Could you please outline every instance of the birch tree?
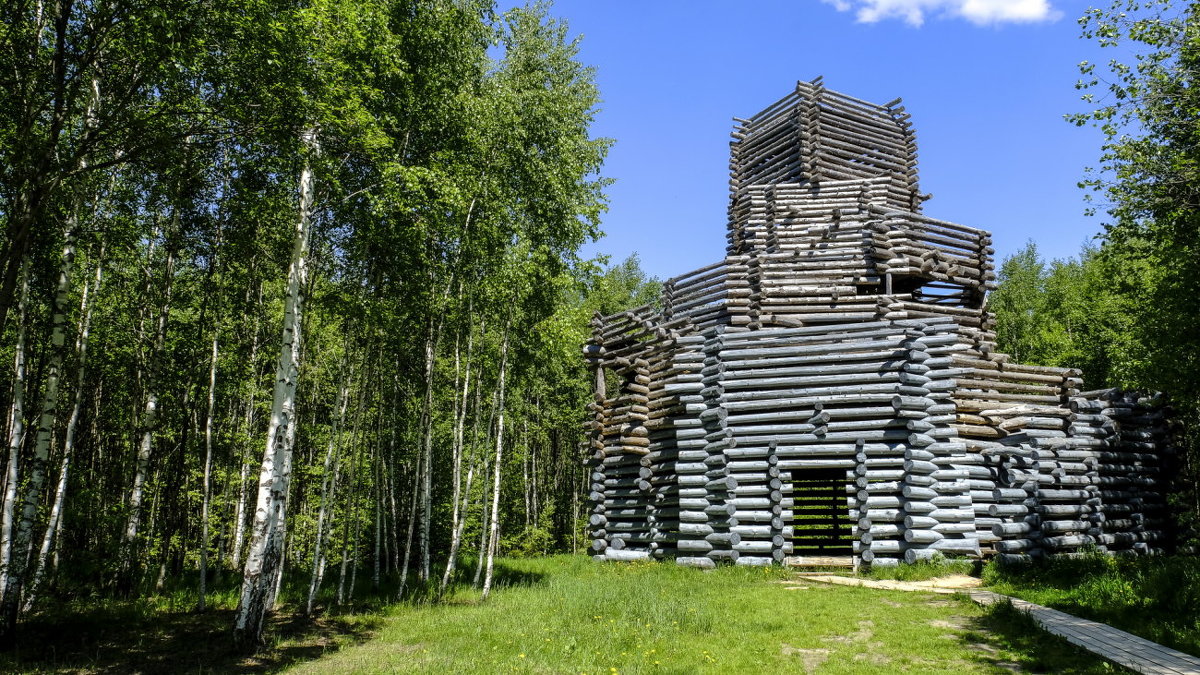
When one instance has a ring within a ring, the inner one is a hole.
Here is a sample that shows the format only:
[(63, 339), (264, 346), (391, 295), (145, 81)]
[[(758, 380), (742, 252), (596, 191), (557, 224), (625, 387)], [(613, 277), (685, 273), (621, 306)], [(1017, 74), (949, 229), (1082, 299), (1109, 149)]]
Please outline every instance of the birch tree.
[(306, 155), (298, 178), (299, 200), (293, 238), (292, 257), (288, 270), (281, 344), (266, 445), (259, 475), (257, 499), (234, 630), (235, 641), (244, 646), (260, 642), (267, 613), (271, 610), (277, 574), (281, 571), (283, 542), (278, 535), (284, 517), (290, 478), (291, 442), (294, 437), (296, 388), (298, 384), (301, 319), (303, 304), (302, 290), (307, 280), (309, 239), (313, 204), (314, 179), (312, 157), (319, 154), (320, 148), (317, 128), (309, 128), (302, 131), (301, 139)]

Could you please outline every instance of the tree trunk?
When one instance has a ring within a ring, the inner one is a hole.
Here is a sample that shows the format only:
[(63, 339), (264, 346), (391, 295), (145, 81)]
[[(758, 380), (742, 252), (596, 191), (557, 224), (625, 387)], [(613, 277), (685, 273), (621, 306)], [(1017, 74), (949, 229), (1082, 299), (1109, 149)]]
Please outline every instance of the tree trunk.
[(380, 451), (377, 437), (371, 465), (373, 474), (374, 507), (375, 511), (374, 534), (375, 539), (374, 546), (372, 584), (372, 590), (378, 590), (381, 580), (381, 559), (383, 520), (382, 473), (380, 469)]
[(203, 474), (201, 525), (202, 530), (200, 556), (199, 611), (206, 611), (206, 602), (208, 567), (209, 531), (209, 516), (213, 446), (212, 442), (218, 350), (218, 332), (214, 329), (209, 377), (209, 385), (205, 431), (205, 458)]
[(51, 352), (46, 372), (37, 434), (21, 516), (13, 542), (11, 557), (6, 571), (7, 580), (0, 609), (3, 620), (1, 642), (12, 640), (21, 606), (21, 591), (30, 558), (34, 529), (46, 475), (51, 441), (57, 419), (58, 392), (65, 349), (67, 304), (70, 287), (70, 278), (75, 256), (75, 218), (72, 214), (67, 226), (61, 258), (61, 267), (54, 300), (52, 321)]
[(21, 272), (21, 292), (19, 300), (17, 338), (15, 349), (13, 392), (9, 419), (8, 458), (2, 513), (0, 517), (0, 598), (4, 595), (9, 584), (11, 559), (14, 548), (13, 544), (14, 522), (20, 473), (20, 452), (24, 442), (24, 390), (26, 378), (26, 318), (29, 286), (27, 268)]
[(81, 301), (81, 323), (76, 345), (78, 360), (73, 406), (66, 428), (58, 482), (48, 524), (44, 534), (33, 576), (26, 590), (23, 611), (28, 612), (35, 605), (39, 588), (42, 582), (50, 553), (61, 525), (68, 483), (69, 470), (75, 444), (75, 436), (84, 398), (90, 325), (92, 313), (91, 297), (99, 293), (103, 270), (103, 248), (98, 261), (93, 286), (84, 285)]
[(338, 441), (348, 402), (349, 377), (347, 374), (339, 388), (338, 407), (338, 415), (329, 440), (324, 461), (321, 498), (314, 549), (313, 568), (305, 611), (305, 615), (311, 615), (313, 606), (323, 575), (325, 564), (322, 551), (325, 534), (325, 526), (329, 501), (336, 492), (338, 469), (336, 463), (337, 448), (341, 445)]
[(402, 598), (406, 588), (411, 556), (412, 542), (419, 498), (422, 456), (418, 454), (414, 475), (412, 495), (404, 552), (404, 557), (401, 569), (401, 575), (398, 592), (398, 599)]
[(505, 406), (508, 339), (508, 327), (504, 332), (501, 353), (497, 431), (491, 514), (489, 544), (487, 553), (486, 570), (481, 599), (486, 600), (490, 594), (494, 573), (494, 558), (499, 539), (499, 518), (498, 514), (500, 495), (502, 456), (505, 419)]
[(127, 593), (132, 590), (137, 558), (136, 544), (141, 520), (146, 480), (149, 473), (153, 449), (153, 439), (158, 417), (158, 392), (159, 379), (156, 372), (164, 348), (171, 303), (175, 258), (173, 249), (169, 246), (165, 270), (165, 295), (156, 326), (156, 334), (149, 359), (146, 403), (141, 422), (142, 429), (133, 484), (130, 491), (129, 512), (122, 536), (122, 563), (118, 584), (120, 592)]
[(266, 615), (271, 610), (276, 593), (275, 589), (282, 563), (284, 541), (279, 535), (280, 528), (285, 525), (286, 505), (290, 476), (296, 390), (299, 370), (301, 316), (303, 303), (302, 290), (307, 280), (307, 263), (314, 184), (311, 156), (319, 152), (316, 130), (308, 128), (302, 136), (306, 156), (299, 180), (299, 208), (293, 235), (292, 261), (289, 267), (281, 345), (266, 444), (260, 472), (259, 487), (250, 545), (245, 564), (243, 585), (234, 626), (234, 642), (243, 648), (260, 645)]
[[(234, 570), (240, 566), (246, 526), (247, 486), (250, 464), (245, 455), (246, 449), (240, 449), (241, 461), (239, 476), (238, 498), (234, 518), (235, 528), (232, 547), (230, 564)], [(257, 358), (259, 331), (259, 316), (255, 311), (249, 358), (250, 371), (252, 378), (258, 378)], [(254, 426), (254, 415), (258, 380), (255, 379), (245, 409), (245, 414), (242, 422), (246, 435)], [(256, 305), (261, 304), (260, 298), (256, 298)], [(261, 296), (261, 284), (258, 292), (257, 296)]]
[(431, 320), (425, 346), (425, 364), (424, 368), (425, 386), (425, 395), (422, 413), (422, 466), (420, 496), (421, 494), (421, 521), (420, 536), (421, 564), (419, 578), (423, 581), (428, 580), (430, 575), (430, 535), (432, 511), (432, 480), (433, 392), (434, 364), (436, 351), (437, 335), (440, 330), (440, 325), (435, 329)]
[[(446, 566), (439, 589), (439, 594), (444, 593), (454, 573), (458, 551), (461, 544), (462, 533), (465, 520), (465, 503), (460, 488), (461, 472), (464, 450), (464, 429), (470, 388), (473, 345), (473, 332), (470, 327), (470, 308), (468, 308), (468, 333), (465, 375), (463, 382), (461, 399), (458, 403), (458, 408), (455, 422), (453, 456), (453, 508), (451, 524), (451, 542)], [(473, 470), (473, 464), (468, 473), (465, 491), (469, 493)], [(455, 356), (457, 373), (458, 348), (456, 343)], [(463, 505), (460, 512), (460, 501)]]

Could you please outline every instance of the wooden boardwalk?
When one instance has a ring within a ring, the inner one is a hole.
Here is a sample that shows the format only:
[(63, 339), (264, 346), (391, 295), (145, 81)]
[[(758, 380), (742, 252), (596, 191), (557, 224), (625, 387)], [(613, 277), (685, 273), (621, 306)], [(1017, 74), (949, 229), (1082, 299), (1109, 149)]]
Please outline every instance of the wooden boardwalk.
[(1105, 624), (1081, 618), (1056, 610), (1019, 599), (986, 591), (969, 591), (968, 595), (975, 601), (985, 605), (1008, 600), (1016, 608), (1029, 614), (1043, 629), (1108, 660), (1140, 673), (1169, 675), (1190, 674), (1200, 675), (1200, 658), (1166, 647)]
[(964, 593), (979, 604), (988, 605), (1007, 600), (1016, 608), (1027, 613), (1045, 630), (1105, 659), (1140, 673), (1159, 675), (1200, 675), (1200, 658), (1169, 648), (1099, 622), (1084, 619), (1056, 610), (1019, 599), (988, 591), (964, 588), (938, 588), (934, 579), (927, 582), (883, 581), (815, 574), (802, 574), (806, 580), (844, 585), (863, 586), (883, 589), (943, 593)]

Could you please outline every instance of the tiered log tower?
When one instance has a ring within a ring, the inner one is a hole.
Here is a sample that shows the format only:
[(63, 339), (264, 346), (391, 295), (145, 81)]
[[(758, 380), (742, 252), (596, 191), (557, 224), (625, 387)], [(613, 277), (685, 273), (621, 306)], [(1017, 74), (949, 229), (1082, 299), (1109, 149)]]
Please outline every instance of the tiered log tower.
[(845, 556), (856, 564), (891, 565), (945, 556), (999, 555), (1012, 562), (1047, 555), (1076, 555), (1087, 546), (1114, 553), (1147, 554), (1170, 546), (1166, 500), (1173, 456), (1166, 401), (1112, 390), (1084, 392), (1076, 370), (1019, 365), (996, 351), (993, 318), (984, 305), (994, 280), (990, 233), (921, 215), (915, 135), (900, 101), (878, 106), (825, 89), (818, 77), (737, 126), (732, 135), (728, 251), (724, 260), (666, 281), (660, 307), (645, 306), (593, 320), (594, 335), (583, 351), (595, 374), (594, 420), (589, 424), (592, 472), (592, 551), (602, 560), (672, 557), (681, 564), (710, 568), (721, 561), (763, 566), (798, 556)]

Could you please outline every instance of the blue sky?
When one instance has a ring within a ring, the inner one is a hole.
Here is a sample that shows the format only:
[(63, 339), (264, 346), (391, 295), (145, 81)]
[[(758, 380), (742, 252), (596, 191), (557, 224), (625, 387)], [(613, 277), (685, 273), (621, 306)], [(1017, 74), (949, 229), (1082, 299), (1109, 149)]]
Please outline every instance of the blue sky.
[(935, 195), (924, 207), (927, 215), (993, 231), (997, 262), (1033, 239), (1047, 258), (1071, 256), (1102, 227), (1101, 217), (1084, 217), (1083, 192), (1075, 186), (1088, 166), (1096, 165), (1101, 138), (1097, 131), (1065, 123), (1062, 115), (1085, 109), (1074, 88), (1080, 60), (1111, 57), (1080, 37), (1076, 20), (1090, 4), (1065, 0), (811, 0), (737, 2), (621, 0), (557, 0), (551, 14), (566, 20), (573, 35), (582, 35), (580, 60), (594, 67), (603, 102), (593, 132), (615, 139), (604, 173), (617, 181), (609, 188), (610, 207), (602, 225), (607, 235), (584, 253), (610, 255), (615, 263), (636, 250), (647, 273), (666, 279), (724, 256), (728, 142), (734, 116), (747, 117), (785, 94), (799, 80), (824, 75), (827, 87), (879, 103), (903, 96), (918, 136), (922, 189)]

